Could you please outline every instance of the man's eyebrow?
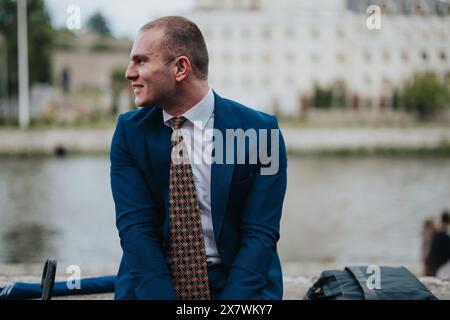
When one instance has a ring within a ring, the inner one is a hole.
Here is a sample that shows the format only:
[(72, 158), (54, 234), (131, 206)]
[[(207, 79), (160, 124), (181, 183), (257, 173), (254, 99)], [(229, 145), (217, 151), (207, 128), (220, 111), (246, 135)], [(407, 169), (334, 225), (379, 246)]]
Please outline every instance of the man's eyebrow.
[(141, 54), (136, 54), (131, 56), (131, 60), (135, 61), (140, 60), (147, 61), (151, 55), (152, 54), (147, 55)]

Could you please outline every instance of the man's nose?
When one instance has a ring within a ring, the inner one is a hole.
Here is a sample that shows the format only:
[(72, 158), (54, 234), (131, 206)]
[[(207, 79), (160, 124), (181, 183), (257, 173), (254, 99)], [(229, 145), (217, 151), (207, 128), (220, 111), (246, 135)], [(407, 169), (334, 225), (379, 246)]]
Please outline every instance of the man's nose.
[(137, 79), (138, 75), (137, 71), (135, 69), (132, 65), (132, 63), (130, 63), (126, 71), (125, 76), (127, 80), (129, 80), (133, 81)]

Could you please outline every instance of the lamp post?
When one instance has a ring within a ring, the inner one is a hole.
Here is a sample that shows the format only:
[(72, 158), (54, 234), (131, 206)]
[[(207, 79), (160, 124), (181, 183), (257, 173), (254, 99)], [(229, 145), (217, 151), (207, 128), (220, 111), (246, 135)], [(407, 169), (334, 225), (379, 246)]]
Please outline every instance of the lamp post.
[(17, 0), (18, 31), (18, 58), (19, 102), (19, 124), (21, 129), (26, 129), (29, 127), (30, 117), (29, 92), (29, 79), (28, 56), (28, 39), (27, 28), (28, 24), (27, 19), (27, 0)]
[(6, 42), (4, 38), (3, 34), (0, 33), (0, 81), (1, 79), (0, 86), (0, 98), (2, 102), (6, 105), (8, 104), (8, 81), (7, 60), (7, 49)]

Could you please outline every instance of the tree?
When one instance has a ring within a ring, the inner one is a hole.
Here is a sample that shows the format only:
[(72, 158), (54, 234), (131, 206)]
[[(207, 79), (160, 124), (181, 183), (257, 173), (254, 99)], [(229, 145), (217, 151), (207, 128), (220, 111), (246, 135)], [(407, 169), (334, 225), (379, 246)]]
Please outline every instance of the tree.
[(111, 32), (108, 21), (106, 19), (100, 12), (96, 12), (88, 19), (87, 23), (87, 27), (89, 30), (94, 32), (102, 36), (111, 36)]
[(419, 73), (414, 75), (412, 80), (405, 85), (403, 92), (403, 99), (404, 106), (407, 111), (415, 112), (420, 120), (429, 120), (436, 116), (439, 112), (450, 105), (450, 99), (448, 86), (444, 81), (439, 79), (436, 74), (429, 72)]
[(111, 72), (112, 106), (112, 115), (116, 115), (119, 110), (119, 102), (120, 94), (123, 88), (127, 86), (128, 82), (125, 77), (126, 66), (122, 67), (117, 67)]
[(401, 105), (401, 95), (398, 89), (394, 89), (391, 99), (392, 108), (395, 110), (399, 109), (399, 108)]
[(323, 88), (317, 85), (315, 85), (313, 95), (313, 99), (312, 97), (314, 107), (319, 108), (330, 108), (332, 105), (332, 100), (333, 96), (332, 94), (332, 90), (328, 88)]
[[(27, 12), (28, 18), (28, 35), (29, 57), (29, 63), (30, 85), (37, 83), (47, 83), (51, 82), (51, 55), (53, 47), (53, 31), (47, 11), (43, 0), (28, 0)], [(17, 41), (17, 3), (13, 0), (0, 0), (0, 32), (5, 36), (8, 61), (7, 71), (8, 73), (8, 94), (13, 96), (17, 94), (18, 82), (18, 75), (17, 58), (18, 54)]]
[(347, 106), (347, 91), (345, 83), (343, 80), (338, 80), (333, 83), (333, 84), (331, 88), (332, 92), (332, 107), (334, 107), (343, 108)]

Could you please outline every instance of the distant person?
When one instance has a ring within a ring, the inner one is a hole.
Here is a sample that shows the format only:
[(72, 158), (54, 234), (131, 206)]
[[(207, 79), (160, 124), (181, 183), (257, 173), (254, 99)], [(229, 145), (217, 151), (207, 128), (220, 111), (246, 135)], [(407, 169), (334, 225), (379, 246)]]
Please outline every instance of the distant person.
[(65, 94), (67, 94), (69, 92), (70, 88), (70, 72), (68, 68), (69, 67), (64, 67), (61, 73), (61, 83), (64, 95)]
[(427, 262), (427, 258), (430, 251), (431, 246), (431, 242), (434, 234), (437, 229), (436, 223), (431, 219), (427, 219), (424, 223), (422, 233), (421, 259), (423, 266), (423, 274), (425, 275), (429, 275), (430, 273), (430, 267)]
[(433, 235), (429, 252), (426, 261), (426, 263), (429, 267), (427, 276), (436, 276), (439, 269), (441, 267), (450, 260), (450, 237), (449, 233), (450, 219), (450, 215), (448, 210), (443, 210), (441, 217), (441, 226)]

